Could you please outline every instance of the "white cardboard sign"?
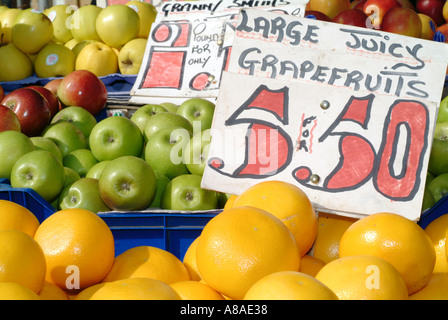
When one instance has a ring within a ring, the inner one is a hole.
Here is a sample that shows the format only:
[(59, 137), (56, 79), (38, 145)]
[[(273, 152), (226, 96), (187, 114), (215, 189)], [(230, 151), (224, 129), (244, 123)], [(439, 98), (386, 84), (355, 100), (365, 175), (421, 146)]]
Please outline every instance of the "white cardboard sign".
[[(448, 54), (446, 45), (377, 31), (270, 13), (250, 9), (240, 13), (228, 70), (223, 75), (212, 130), (212, 139), (208, 162), (202, 181), (202, 187), (230, 193), (239, 194), (250, 186), (264, 180), (281, 180), (297, 184), (307, 193), (317, 210), (344, 215), (359, 217), (381, 211), (395, 212), (413, 220), (419, 220), (434, 127), (443, 86)], [(371, 52), (364, 47), (356, 51), (356, 38), (372, 47), (375, 39), (379, 45), (377, 52)]]
[(164, 2), (158, 9), (158, 15), (152, 26), (141, 68), (131, 92), (131, 102), (146, 103), (170, 102), (179, 103), (191, 97), (198, 97), (215, 100), (218, 94), (222, 71), (226, 69), (233, 41), (234, 27), (240, 8), (256, 7), (262, 10), (273, 10), (287, 14), (303, 16), (308, 0), (269, 0), (265, 1), (249, 0), (203, 0), (199, 1), (172, 1)]

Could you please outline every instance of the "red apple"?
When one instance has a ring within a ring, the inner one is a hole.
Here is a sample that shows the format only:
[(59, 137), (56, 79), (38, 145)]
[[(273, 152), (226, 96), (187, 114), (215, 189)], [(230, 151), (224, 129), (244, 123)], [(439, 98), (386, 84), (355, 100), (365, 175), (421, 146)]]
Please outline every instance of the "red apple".
[(331, 20), (327, 15), (321, 12), (317, 11), (310, 10), (306, 10), (305, 13), (305, 17), (310, 18), (312, 18), (321, 21), (325, 21), (330, 22)]
[(35, 90), (43, 95), (47, 100), (49, 104), (50, 112), (50, 119), (52, 119), (55, 114), (59, 111), (59, 101), (55, 94), (49, 90), (41, 86), (33, 85), (35, 86), (29, 86), (28, 88)]
[(104, 84), (96, 75), (89, 71), (85, 70), (76, 70), (64, 77), (58, 88), (57, 95), (59, 99), (64, 106), (78, 106), (84, 108), (94, 115), (98, 114), (105, 106), (107, 101), (107, 90)]
[(402, 7), (396, 7), (389, 10), (385, 15), (382, 22), (381, 27), (382, 31), (390, 32), (407, 36), (416, 37), (420, 37), (422, 29), (422, 23), (420, 18), (416, 12), (410, 9)]
[(363, 11), (369, 18), (373, 27), (376, 29), (380, 29), (381, 23), (384, 16), (389, 10), (395, 7), (401, 7), (400, 3), (395, 0), (367, 0), (364, 5)]
[(363, 10), (364, 6), (364, 5), (367, 0), (356, 0), (351, 2), (350, 7), (352, 9), (358, 9)]
[(5, 94), (3, 87), (0, 85), (0, 101), (4, 98)]
[(12, 110), (7, 107), (3, 105), (0, 105), (0, 132), (7, 131), (9, 130), (21, 132), (21, 128), (20, 124), (19, 119), (16, 114)]
[(58, 79), (54, 79), (45, 84), (44, 87), (52, 92), (56, 95), (57, 95), (57, 90), (59, 86), (59, 85), (63, 78), (56, 78)]
[(50, 114), (49, 103), (43, 95), (33, 89), (25, 88), (19, 88), (7, 94), (2, 100), (0, 104), (6, 106), (15, 112), (20, 122), (21, 128), (21, 132), (28, 136), (34, 136), (39, 135), (42, 131), (50, 122)]
[(443, 16), (443, 7), (445, 4), (445, 0), (417, 0), (416, 3), (416, 10), (417, 12), (425, 14), (432, 18), (438, 26), (444, 24), (445, 20)]
[(310, 10), (317, 11), (321, 12), (328, 16), (330, 19), (337, 15), (340, 12), (349, 8), (350, 8), (350, 0), (310, 0), (308, 9)]
[(332, 19), (332, 22), (343, 24), (356, 26), (361, 27), (366, 27), (366, 24), (367, 16), (362, 10), (356, 9), (348, 9), (341, 12)]

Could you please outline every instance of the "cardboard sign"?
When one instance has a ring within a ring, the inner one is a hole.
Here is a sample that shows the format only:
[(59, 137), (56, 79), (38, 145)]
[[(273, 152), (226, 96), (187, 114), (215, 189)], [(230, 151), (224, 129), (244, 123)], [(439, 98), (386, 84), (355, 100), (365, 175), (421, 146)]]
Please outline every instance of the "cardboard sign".
[(265, 10), (273, 10), (287, 14), (303, 16), (307, 0), (295, 0), (291, 1), (279, 0), (258, 1), (254, 0), (247, 1), (243, 0), (204, 0), (202, 1), (174, 1), (164, 2), (158, 9), (158, 15), (152, 26), (141, 68), (131, 93), (131, 102), (142, 103), (153, 103), (168, 102), (179, 103), (191, 97), (198, 97), (215, 100), (218, 94), (222, 71), (226, 69), (233, 41), (234, 27), (240, 8), (256, 7)]
[(372, 30), (252, 10), (241, 10), (228, 69), (223, 75), (214, 118), (208, 163), (202, 181), (202, 187), (238, 195), (250, 186), (264, 180), (283, 180), (299, 185), (307, 194), (318, 211), (358, 217), (382, 211), (394, 212), (413, 220), (419, 220), (434, 127), (443, 86), (448, 54), (446, 45)]

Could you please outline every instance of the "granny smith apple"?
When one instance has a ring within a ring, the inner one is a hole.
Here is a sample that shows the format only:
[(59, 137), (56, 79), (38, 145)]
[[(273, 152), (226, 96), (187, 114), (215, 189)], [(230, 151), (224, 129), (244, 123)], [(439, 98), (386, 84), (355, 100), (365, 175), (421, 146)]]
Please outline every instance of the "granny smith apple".
[(98, 161), (111, 160), (126, 155), (139, 157), (142, 151), (144, 142), (143, 136), (138, 126), (128, 118), (119, 116), (105, 118), (97, 123), (91, 132), (89, 139), (90, 148), (93, 154)]
[(90, 112), (83, 108), (76, 106), (68, 106), (59, 111), (52, 119), (51, 123), (55, 123), (61, 121), (67, 121), (72, 123), (81, 130), (84, 135), (86, 139), (88, 139), (93, 128), (97, 123), (96, 119)]
[(108, 207), (113, 210), (124, 211), (129, 211), (145, 209), (150, 205), (154, 198), (157, 186), (156, 179), (154, 172), (150, 165), (140, 158), (133, 156), (121, 156), (111, 161), (103, 170), (99, 180), (99, 190), (101, 197)]
[(148, 119), (154, 115), (160, 112), (168, 112), (168, 110), (162, 106), (157, 104), (147, 104), (138, 108), (133, 114), (130, 119), (131, 120), (139, 127), (143, 135), (144, 129)]
[(65, 179), (64, 183), (64, 187), (80, 179), (81, 178), (79, 174), (74, 170), (70, 168), (66, 167), (64, 167)]
[(146, 144), (145, 151), (145, 160), (156, 172), (157, 170), (171, 179), (179, 175), (188, 173), (189, 172), (186, 165), (183, 161), (183, 153), (187, 144), (191, 137), (190, 132), (184, 128), (176, 127), (178, 128), (167, 127), (160, 130), (153, 134)]
[(18, 49), (27, 54), (36, 54), (47, 44), (52, 40), (54, 29), (51, 20), (43, 13), (29, 8), (22, 11), (16, 18), (11, 30), (11, 40)]
[(63, 166), (71, 168), (76, 172), (83, 178), (87, 173), (94, 165), (98, 163), (98, 160), (94, 156), (90, 149), (78, 149), (74, 150), (64, 157), (63, 158)]
[(215, 108), (215, 104), (208, 100), (200, 98), (191, 98), (181, 103), (176, 112), (181, 115), (190, 121), (194, 125), (196, 122), (201, 125), (197, 127), (201, 128), (196, 131), (202, 131), (211, 128)]
[(448, 172), (448, 122), (437, 122), (435, 126), (433, 141), (430, 153), (430, 156), (428, 166), (428, 170), (433, 174), (437, 176), (443, 173)]
[(111, 160), (105, 160), (97, 163), (89, 169), (85, 176), (85, 177), (99, 179), (103, 170), (108, 164)]
[(50, 203), (58, 197), (64, 185), (65, 177), (64, 167), (60, 160), (51, 152), (44, 150), (34, 150), (24, 155), (16, 161), (12, 169), (10, 182), (13, 188), (31, 188)]
[(151, 208), (161, 208), (161, 198), (167, 184), (169, 183), (170, 179), (165, 175), (157, 171), (155, 171), (156, 181), (156, 193), (154, 198), (151, 204), (150, 205)]
[(158, 113), (153, 116), (147, 120), (144, 130), (144, 134), (145, 142), (147, 142), (152, 135), (159, 130), (163, 128), (170, 127), (179, 127), (187, 129), (192, 135), (193, 131), (193, 127), (189, 120), (179, 114), (175, 113), (167, 112), (161, 112), (163, 113)]
[(67, 121), (64, 121), (51, 124), (45, 129), (43, 133), (43, 137), (49, 138), (57, 144), (61, 151), (63, 157), (64, 157), (74, 150), (87, 148), (87, 141), (84, 135), (80, 129), (75, 125)]
[(102, 212), (110, 211), (110, 209), (104, 202), (101, 198), (99, 191), (99, 184), (97, 179), (89, 178), (83, 178), (79, 179), (71, 184), (66, 186), (62, 191), (59, 198), (58, 206), (62, 209), (76, 208), (89, 210), (95, 213)]
[(162, 196), (161, 204), (163, 209), (185, 211), (208, 210), (216, 209), (218, 201), (218, 194), (216, 191), (208, 190), (201, 188), (201, 184), (202, 176), (191, 174), (177, 176), (168, 183)]
[(442, 173), (434, 178), (432, 181), (430, 181), (427, 187), (436, 202), (443, 198), (444, 196), (448, 194), (448, 173)]
[(436, 202), (431, 192), (428, 188), (425, 188), (424, 191), (422, 206), (421, 210), (422, 212), (432, 207)]
[(95, 24), (96, 30), (103, 43), (115, 48), (119, 48), (131, 40), (138, 37), (140, 26), (140, 18), (137, 12), (130, 7), (123, 4), (113, 4), (104, 8), (98, 15)]
[(160, 103), (160, 105), (167, 109), (169, 112), (176, 113), (178, 108), (179, 108), (179, 105), (171, 102), (162, 102), (164, 103)]
[(187, 143), (185, 152), (183, 153), (184, 161), (190, 173), (202, 175), (204, 171), (208, 157), (210, 145), (211, 140), (210, 129), (206, 129), (206, 130), (195, 133)]
[(437, 122), (448, 122), (448, 96), (444, 97), (446, 98), (443, 98), (440, 104), (438, 113)]
[(62, 162), (63, 159), (62, 154), (59, 148), (55, 142), (48, 138), (40, 136), (35, 136), (30, 138), (36, 149), (40, 150), (44, 150), (48, 151), (52, 153)]
[(16, 161), (24, 155), (36, 149), (33, 143), (28, 136), (20, 132), (10, 130), (12, 131), (4, 131), (0, 133), (0, 178), (10, 179), (11, 171)]

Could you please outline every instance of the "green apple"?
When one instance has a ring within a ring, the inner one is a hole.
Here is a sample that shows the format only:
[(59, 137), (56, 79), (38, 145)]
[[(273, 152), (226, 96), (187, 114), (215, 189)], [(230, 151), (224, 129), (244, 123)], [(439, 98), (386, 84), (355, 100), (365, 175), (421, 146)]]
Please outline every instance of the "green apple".
[(435, 202), (439, 201), (441, 199), (446, 195), (448, 194), (448, 173), (443, 173), (441, 174), (436, 176), (433, 180), (428, 183), (427, 188), (429, 190), (433, 197)]
[(109, 46), (101, 42), (94, 42), (87, 45), (81, 49), (77, 56), (75, 66), (75, 70), (87, 70), (93, 73), (98, 77), (106, 76), (118, 72), (118, 59), (117, 55), (113, 49)]
[(61, 151), (63, 158), (71, 152), (78, 149), (87, 149), (87, 142), (85, 137), (81, 130), (76, 126), (72, 123), (66, 121), (62, 121), (56, 123), (50, 124), (44, 131), (42, 136), (50, 139), (56, 143)]
[(126, 211), (140, 210), (148, 208), (153, 200), (156, 193), (156, 178), (153, 170), (150, 165), (140, 158), (133, 156), (122, 156), (113, 160), (104, 168), (99, 180), (99, 190), (101, 197), (108, 207), (113, 210)]
[(168, 183), (162, 196), (161, 204), (163, 209), (183, 211), (210, 210), (217, 208), (218, 200), (218, 193), (214, 191), (201, 188), (201, 183), (202, 177), (194, 174), (187, 174), (185, 175), (181, 175), (173, 179)]
[(82, 6), (72, 14), (70, 24), (70, 28), (73, 38), (78, 41), (87, 40), (92, 40), (101, 41), (96, 30), (95, 23), (97, 17), (102, 10), (102, 8), (91, 4), (89, 5)]
[(68, 48), (62, 44), (56, 43), (49, 43), (42, 48), (37, 54), (35, 59), (34, 64), (35, 71), (37, 76), (42, 78), (59, 77), (63, 77), (74, 71), (75, 65), (75, 56), (73, 52)]
[(90, 149), (78, 149), (72, 151), (63, 158), (63, 166), (71, 168), (76, 172), (82, 177), (85, 177), (87, 173), (94, 165), (98, 163), (98, 160), (94, 156)]
[(422, 206), (421, 210), (422, 212), (432, 207), (436, 202), (431, 192), (428, 188), (425, 188), (424, 191)]
[(156, 193), (154, 198), (151, 204), (150, 205), (151, 208), (161, 208), (161, 198), (167, 184), (169, 183), (170, 179), (165, 175), (157, 171), (155, 171), (156, 181)]
[(66, 167), (64, 167), (64, 172), (65, 176), (64, 187), (78, 180), (79, 179), (81, 179), (80, 175), (74, 170), (70, 168)]
[(55, 142), (48, 138), (40, 136), (32, 136), (34, 137), (30, 137), (30, 139), (38, 151), (39, 150), (44, 150), (48, 151), (52, 153), (62, 162), (63, 159), (62, 154), (59, 148)]
[(18, 49), (27, 54), (36, 54), (47, 44), (53, 39), (53, 26), (50, 20), (43, 12), (39, 12), (32, 9), (24, 9), (16, 18), (14, 24), (11, 30), (11, 35), (12, 41)]
[(429, 161), (428, 166), (428, 170), (434, 175), (439, 175), (443, 173), (448, 172), (448, 122), (437, 122), (435, 126), (433, 141), (431, 148)]
[(68, 106), (59, 111), (52, 119), (51, 123), (54, 123), (62, 121), (67, 121), (73, 124), (81, 130), (87, 140), (87, 142), (93, 128), (97, 123), (96, 119), (90, 112), (85, 109), (81, 107), (75, 106)]
[(95, 24), (96, 29), (99, 36), (103, 42), (111, 47), (119, 48), (131, 40), (137, 37), (140, 29), (140, 18), (137, 12), (130, 7), (123, 4), (113, 4), (104, 8), (98, 15)]
[(448, 96), (444, 97), (446, 98), (443, 98), (440, 104), (438, 113), (437, 122), (448, 122)]
[(164, 103), (160, 103), (160, 105), (167, 109), (169, 112), (176, 113), (178, 108), (179, 108), (179, 105), (177, 104), (175, 104), (171, 102), (162, 102)]
[(111, 160), (126, 155), (139, 157), (142, 151), (144, 142), (143, 136), (137, 125), (129, 119), (120, 116), (106, 118), (97, 123), (91, 132), (89, 139), (90, 148), (98, 161)]
[(103, 170), (108, 164), (111, 160), (105, 160), (97, 163), (89, 169), (86, 175), (86, 177), (91, 178), (99, 179)]
[(196, 123), (200, 124), (198, 131), (202, 131), (211, 128), (215, 108), (215, 104), (208, 100), (200, 98), (191, 98), (181, 103), (176, 112), (181, 115), (190, 121), (194, 126)]
[(125, 44), (120, 50), (118, 56), (118, 64), (119, 70), (122, 74), (129, 75), (134, 74), (138, 74), (142, 63), (147, 43), (147, 39), (140, 38), (136, 38), (131, 40)]
[(102, 212), (110, 211), (110, 209), (104, 202), (101, 198), (99, 191), (99, 184), (97, 179), (89, 178), (81, 178), (63, 188), (59, 198), (58, 205), (60, 209), (66, 209), (73, 208), (84, 209), (89, 210), (95, 213)]
[(5, 82), (21, 80), (32, 76), (33, 72), (33, 65), (30, 59), (27, 54), (21, 52), (14, 44), (10, 43), (0, 48), (0, 61), (4, 62), (6, 63), (0, 63), (0, 82)]
[(1, 44), (4, 44), (11, 43), (11, 30), (16, 18), (22, 11), (22, 9), (16, 8), (10, 8), (7, 10), (2, 10), (2, 13), (0, 13), (0, 23), (2, 27), (2, 32), (0, 35)]
[(140, 129), (143, 135), (144, 129), (148, 119), (154, 115), (160, 112), (168, 112), (168, 110), (162, 106), (157, 104), (147, 104), (138, 108), (131, 117), (130, 120), (134, 122)]
[(62, 164), (53, 153), (45, 150), (34, 150), (24, 155), (16, 161), (11, 172), (11, 186), (14, 188), (31, 188), (50, 203), (56, 199), (64, 186), (65, 176), (64, 168)]
[(137, 36), (140, 38), (148, 38), (149, 34), (152, 24), (155, 20), (157, 15), (157, 10), (154, 5), (150, 3), (145, 1), (132, 0), (124, 4), (135, 10), (139, 16), (140, 20), (140, 26), (139, 31)]
[(153, 116), (147, 120), (144, 130), (143, 135), (144, 133), (145, 142), (147, 142), (154, 133), (163, 128), (170, 127), (179, 127), (184, 128), (192, 134), (193, 132), (193, 127), (189, 120), (180, 115), (176, 113), (166, 112), (161, 112), (163, 113), (158, 113)]
[(146, 144), (145, 151), (145, 161), (156, 171), (158, 171), (171, 179), (175, 177), (189, 172), (186, 165), (183, 161), (183, 153), (187, 144), (191, 137), (190, 132), (184, 128), (176, 127), (167, 127), (160, 130), (153, 134)]
[(70, 30), (70, 24), (71, 16), (75, 10), (73, 6), (71, 6), (64, 4), (58, 4), (44, 10), (44, 14), (48, 16), (53, 25), (54, 32), (53, 33), (53, 41), (57, 43), (64, 44), (73, 38), (73, 36)]
[(189, 141), (186, 146), (185, 152), (183, 153), (184, 161), (190, 173), (196, 174), (202, 176), (207, 162), (210, 145), (211, 140), (210, 129), (206, 129), (206, 130), (195, 133)]
[(10, 179), (11, 171), (16, 161), (24, 155), (32, 151), (37, 150), (30, 138), (24, 134), (20, 132), (10, 130), (12, 131), (4, 131), (0, 133), (0, 178)]

